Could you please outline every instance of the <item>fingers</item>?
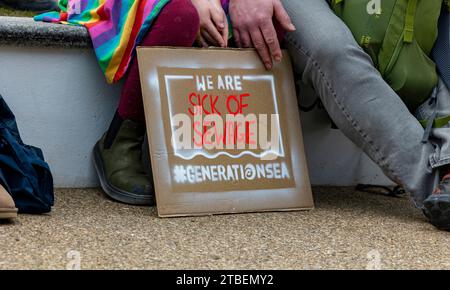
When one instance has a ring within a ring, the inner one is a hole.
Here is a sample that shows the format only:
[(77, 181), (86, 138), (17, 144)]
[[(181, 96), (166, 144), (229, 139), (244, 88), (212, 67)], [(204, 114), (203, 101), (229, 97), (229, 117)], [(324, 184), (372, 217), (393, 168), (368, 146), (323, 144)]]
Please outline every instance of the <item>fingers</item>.
[(201, 46), (205, 48), (211, 47), (210, 46), (207, 42), (203, 37), (203, 36), (200, 35), (198, 38), (199, 41)]
[(223, 10), (211, 9), (211, 19), (218, 29), (222, 31), (225, 27), (224, 14)]
[(225, 45), (225, 41), (223, 39), (221, 34), (218, 30), (215, 25), (212, 21), (210, 21), (206, 23), (204, 29), (209, 35), (213, 40), (214, 38), (214, 43), (215, 43), (222, 47)]
[(225, 45), (223, 46), (228, 47), (228, 43), (229, 29), (228, 21), (226, 16), (225, 13), (223, 14), (225, 25), (225, 26), (222, 31), (222, 36), (224, 40)]
[(211, 13), (211, 18), (216, 27), (219, 31), (221, 35), (223, 42), (223, 47), (229, 46), (228, 45), (228, 21), (226, 15), (222, 9), (219, 10), (213, 10)]
[(202, 38), (208, 43), (208, 47), (213, 46), (220, 46), (220, 45), (206, 30), (202, 30), (200, 34), (201, 34)]
[(279, 0), (275, 1), (274, 2), (274, 15), (284, 29), (289, 32), (295, 31), (296, 29), (292, 21), (282, 4)]
[(253, 47), (252, 44), (252, 40), (248, 31), (246, 30), (240, 30), (239, 32), (240, 38), (241, 48), (249, 48)]
[(274, 26), (272, 22), (270, 21), (262, 25), (261, 30), (265, 43), (268, 47), (270, 50), (271, 56), (276, 60), (274, 61), (280, 62), (282, 58), (282, 54), (279, 41), (277, 35), (277, 33)]
[(271, 69), (273, 65), (271, 53), (261, 32), (259, 29), (256, 29), (251, 31), (251, 37), (253, 44), (254, 48), (256, 49), (262, 60), (266, 68), (266, 69), (270, 70)]
[(239, 31), (237, 29), (233, 29), (233, 35), (235, 43), (235, 44), (238, 48), (242, 48), (242, 43), (241, 43)]

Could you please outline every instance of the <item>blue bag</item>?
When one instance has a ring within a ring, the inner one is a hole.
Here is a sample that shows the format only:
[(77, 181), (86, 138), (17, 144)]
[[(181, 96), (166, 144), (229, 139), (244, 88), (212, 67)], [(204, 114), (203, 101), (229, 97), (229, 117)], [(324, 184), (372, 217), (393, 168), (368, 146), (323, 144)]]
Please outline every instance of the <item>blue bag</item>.
[(2, 97), (0, 95), (0, 182), (11, 195), (20, 213), (28, 213), (37, 214), (50, 212), (54, 203), (53, 180), (48, 164), (44, 160), (42, 151), (38, 148), (23, 144), (18, 129), (15, 117)]

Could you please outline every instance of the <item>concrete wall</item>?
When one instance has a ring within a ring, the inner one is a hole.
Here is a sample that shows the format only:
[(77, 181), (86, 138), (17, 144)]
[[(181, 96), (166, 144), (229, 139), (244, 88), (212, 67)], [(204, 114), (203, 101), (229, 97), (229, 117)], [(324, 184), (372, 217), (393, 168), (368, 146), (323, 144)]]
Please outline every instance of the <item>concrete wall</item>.
[[(30, 48), (3, 46), (0, 50), (0, 92), (16, 114), (22, 136), (25, 142), (42, 148), (53, 172), (56, 187), (89, 187), (99, 185), (92, 164), (91, 150), (94, 144), (107, 128), (116, 108), (121, 85), (108, 85), (98, 67), (93, 52), (88, 49)], [(302, 114), (306, 150), (312, 183), (316, 185), (353, 185), (359, 183), (389, 184), (388, 180), (368, 158), (337, 130), (332, 130), (325, 114), (320, 111)]]

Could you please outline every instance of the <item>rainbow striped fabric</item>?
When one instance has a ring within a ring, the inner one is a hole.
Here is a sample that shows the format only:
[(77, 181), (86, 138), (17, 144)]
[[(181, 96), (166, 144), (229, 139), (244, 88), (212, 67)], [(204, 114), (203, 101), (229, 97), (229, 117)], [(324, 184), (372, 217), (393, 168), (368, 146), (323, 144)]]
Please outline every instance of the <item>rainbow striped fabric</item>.
[(145, 35), (156, 17), (163, 8), (170, 0), (60, 0), (59, 5), (62, 12), (49, 12), (36, 16), (34, 20), (39, 21), (68, 24), (85, 26), (89, 31), (99, 64), (106, 77), (108, 83), (116, 82), (122, 78), (126, 72), (136, 47)]

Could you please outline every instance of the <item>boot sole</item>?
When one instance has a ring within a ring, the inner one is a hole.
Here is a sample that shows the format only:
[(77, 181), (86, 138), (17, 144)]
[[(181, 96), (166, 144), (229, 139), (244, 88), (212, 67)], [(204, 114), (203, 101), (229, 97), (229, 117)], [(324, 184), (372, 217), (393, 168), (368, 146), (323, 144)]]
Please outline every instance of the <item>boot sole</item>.
[(105, 193), (111, 198), (120, 202), (132, 205), (154, 205), (154, 196), (145, 196), (139, 195), (129, 192), (122, 190), (109, 183), (106, 177), (103, 161), (101, 157), (100, 150), (100, 145), (98, 141), (95, 146), (93, 151), (94, 159), (94, 165), (102, 188)]
[(445, 194), (443, 195), (433, 195), (427, 198), (424, 202), (423, 211), (425, 215), (429, 220), (431, 224), (433, 224), (436, 228), (447, 231), (450, 231), (450, 195)]
[(18, 214), (18, 209), (13, 209), (7, 208), (9, 209), (0, 209), (0, 219), (12, 219), (17, 218)]

